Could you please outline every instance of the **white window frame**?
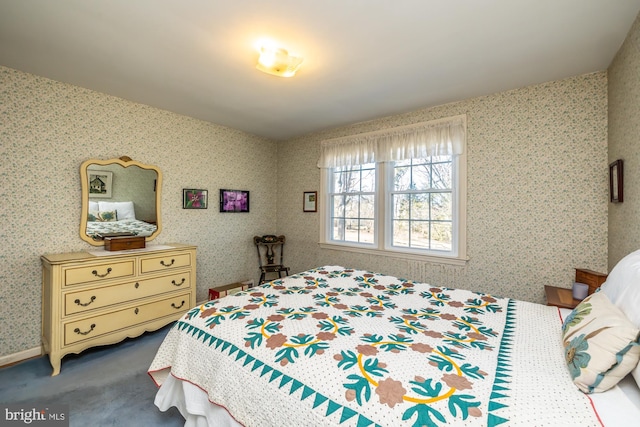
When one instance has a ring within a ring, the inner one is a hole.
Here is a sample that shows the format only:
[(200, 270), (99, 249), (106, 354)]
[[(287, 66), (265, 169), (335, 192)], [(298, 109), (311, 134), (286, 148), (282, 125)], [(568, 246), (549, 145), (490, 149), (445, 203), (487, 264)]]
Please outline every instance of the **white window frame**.
[[(326, 186), (323, 188), (327, 189), (326, 193), (326, 203), (323, 203), (326, 209), (321, 209), (322, 214), (327, 216), (326, 217), (328, 235), (326, 237), (326, 241), (340, 245), (360, 247), (365, 248), (377, 248), (379, 232), (374, 234), (374, 242), (372, 243), (348, 241), (337, 241), (331, 240), (331, 230), (334, 225), (328, 225), (332, 222), (331, 207), (327, 203), (332, 203), (331, 202), (331, 196), (328, 190), (332, 186), (333, 172), (334, 169), (322, 169), (325, 176)], [(377, 190), (379, 187), (379, 170), (380, 164), (376, 163), (374, 167), (376, 179), (375, 184), (376, 188), (376, 192), (373, 192), (375, 202), (374, 213), (374, 229), (378, 230), (378, 220), (380, 217), (378, 210), (379, 204), (378, 199), (379, 195)], [(352, 193), (355, 194), (361, 195), (369, 193)]]
[(376, 210), (375, 227), (376, 233), (373, 244), (331, 241), (330, 206), (329, 190), (332, 169), (321, 168), (321, 179), (319, 199), (321, 203), (320, 208), (320, 230), (319, 243), (321, 248), (346, 251), (431, 262), (456, 265), (464, 265), (468, 259), (466, 251), (467, 243), (466, 237), (467, 227), (466, 203), (467, 197), (467, 170), (466, 137), (464, 143), (465, 148), (462, 154), (454, 156), (452, 160), (453, 172), (452, 202), (453, 206), (452, 252), (396, 247), (391, 246), (391, 233), (386, 232), (392, 225), (391, 204), (389, 198), (392, 187), (389, 177), (392, 173), (393, 163), (389, 162), (376, 163)]

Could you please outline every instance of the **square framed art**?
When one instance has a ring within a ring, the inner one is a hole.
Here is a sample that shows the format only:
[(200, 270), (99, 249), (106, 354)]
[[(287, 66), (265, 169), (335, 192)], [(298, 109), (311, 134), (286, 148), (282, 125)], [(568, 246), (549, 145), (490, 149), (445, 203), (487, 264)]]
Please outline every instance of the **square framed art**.
[(207, 209), (208, 205), (208, 191), (201, 189), (183, 189), (183, 209)]
[(112, 198), (113, 178), (113, 172), (109, 171), (93, 169), (87, 169), (89, 194), (89, 197), (94, 198)]

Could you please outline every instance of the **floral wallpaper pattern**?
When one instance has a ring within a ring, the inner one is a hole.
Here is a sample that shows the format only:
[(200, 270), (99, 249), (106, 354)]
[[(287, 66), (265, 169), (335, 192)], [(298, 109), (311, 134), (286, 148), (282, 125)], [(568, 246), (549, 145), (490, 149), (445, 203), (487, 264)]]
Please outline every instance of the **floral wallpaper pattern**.
[[(541, 84), (316, 133), (279, 144), (278, 232), (287, 236), (288, 262), (293, 271), (301, 271), (319, 264), (332, 264), (381, 272), (438, 286), (457, 287), (544, 304), (544, 285), (571, 287), (576, 267), (607, 272), (607, 215), (608, 179), (607, 156), (607, 76), (605, 71)], [(463, 267), (318, 248), (320, 213), (303, 213), (299, 200), (288, 195), (320, 189), (320, 171), (316, 166), (320, 142), (326, 139), (452, 116), (466, 113), (468, 161), (467, 233), (468, 263)]]
[[(7, 68), (0, 67), (0, 197), (3, 202), (0, 208), (0, 236), (3, 246), (0, 256), (0, 324), (0, 357), (40, 346), (42, 276), (40, 258), (41, 254), (88, 250), (93, 248), (79, 238), (80, 204), (80, 164), (89, 158), (108, 159), (126, 155), (141, 162), (158, 166), (163, 174), (162, 197), (162, 232), (153, 243), (181, 242), (197, 245), (197, 272), (198, 300), (206, 299), (208, 287), (258, 278), (257, 257), (251, 238), (256, 234), (274, 233), (276, 212), (276, 178), (272, 171), (277, 160), (275, 143), (243, 132), (191, 118)], [(218, 213), (217, 198), (220, 187), (251, 190), (251, 212), (240, 214)], [(206, 210), (182, 209), (182, 188), (208, 188), (210, 205)]]
[(618, 159), (623, 159), (624, 180), (624, 202), (617, 204), (609, 204), (609, 269), (613, 268), (618, 261), (628, 254), (640, 248), (640, 227), (637, 222), (640, 217), (640, 54), (640, 14), (632, 27), (625, 42), (614, 59), (608, 71), (609, 81), (608, 91), (609, 107), (609, 146), (608, 159), (610, 163)]

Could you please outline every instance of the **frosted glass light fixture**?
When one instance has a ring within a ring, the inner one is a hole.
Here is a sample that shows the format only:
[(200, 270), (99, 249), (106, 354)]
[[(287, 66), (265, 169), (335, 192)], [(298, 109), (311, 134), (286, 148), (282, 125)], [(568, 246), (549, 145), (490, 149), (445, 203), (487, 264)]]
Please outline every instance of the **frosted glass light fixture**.
[(293, 77), (299, 68), (304, 58), (290, 56), (286, 49), (276, 48), (262, 47), (256, 68), (266, 73), (281, 77)]

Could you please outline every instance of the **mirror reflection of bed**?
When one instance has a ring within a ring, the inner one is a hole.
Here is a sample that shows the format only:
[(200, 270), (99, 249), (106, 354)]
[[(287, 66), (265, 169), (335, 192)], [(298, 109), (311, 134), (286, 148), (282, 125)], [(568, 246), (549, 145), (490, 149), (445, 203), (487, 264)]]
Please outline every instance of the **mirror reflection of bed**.
[(97, 239), (103, 236), (115, 235), (150, 236), (157, 230), (156, 222), (155, 218), (151, 219), (141, 220), (136, 217), (136, 209), (133, 201), (116, 202), (94, 201), (90, 200), (87, 216), (86, 234)]
[(92, 159), (84, 162), (81, 168), (81, 174), (83, 189), (81, 228), (80, 235), (82, 239), (94, 245), (102, 245), (104, 236), (142, 236), (150, 240), (159, 234), (161, 226), (160, 221), (160, 199), (158, 191), (161, 180), (160, 171), (155, 167), (134, 161), (127, 157), (117, 159), (101, 160)]

